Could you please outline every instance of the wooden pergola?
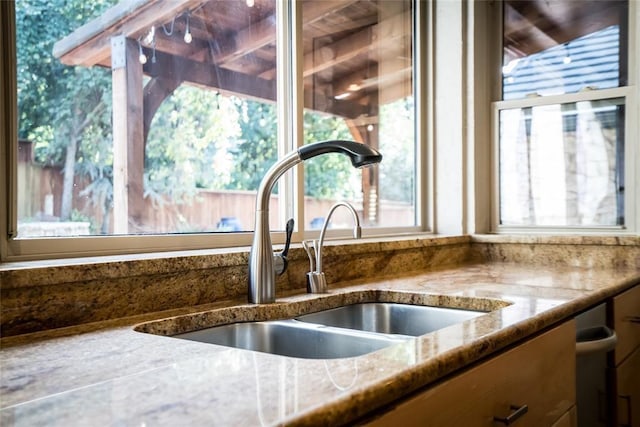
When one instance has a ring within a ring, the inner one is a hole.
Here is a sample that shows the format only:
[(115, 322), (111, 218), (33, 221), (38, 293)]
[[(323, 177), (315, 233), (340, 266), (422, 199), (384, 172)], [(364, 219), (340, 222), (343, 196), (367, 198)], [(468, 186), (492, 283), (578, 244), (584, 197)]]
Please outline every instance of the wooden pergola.
[[(127, 234), (131, 227), (143, 222), (143, 182), (145, 143), (153, 117), (164, 100), (181, 84), (189, 84), (229, 94), (272, 102), (276, 101), (275, 0), (123, 0), (96, 19), (83, 26), (55, 44), (53, 54), (67, 65), (108, 67), (112, 69), (114, 158), (114, 231), (118, 234)], [(406, 2), (370, 0), (302, 1), (304, 58), (303, 67), (305, 108), (345, 118), (354, 140), (378, 147), (378, 106), (410, 95), (412, 91), (412, 16)], [(377, 176), (374, 169), (363, 172), (364, 219), (374, 222), (378, 213)]]
[(627, 23), (625, 17), (621, 13), (626, 0), (587, 0), (577, 1), (555, 0), (505, 0), (505, 7), (504, 49), (507, 62), (512, 59), (528, 56), (592, 33), (613, 25), (620, 24), (623, 32), (627, 32)]

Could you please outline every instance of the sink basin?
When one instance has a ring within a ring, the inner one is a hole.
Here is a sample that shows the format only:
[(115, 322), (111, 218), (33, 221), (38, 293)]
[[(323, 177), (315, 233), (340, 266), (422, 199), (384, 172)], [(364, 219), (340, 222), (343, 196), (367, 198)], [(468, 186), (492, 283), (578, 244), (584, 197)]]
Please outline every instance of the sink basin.
[(174, 338), (178, 338), (220, 345), (293, 357), (315, 359), (327, 359), (353, 357), (361, 355), (404, 341), (404, 339), (396, 337), (389, 337), (353, 330), (328, 327), (310, 323), (305, 323), (291, 320), (238, 323), (231, 324), (175, 335)]
[[(136, 326), (135, 331), (291, 357), (314, 359), (330, 359), (360, 356), (464, 321), (507, 306), (509, 302), (467, 297), (449, 297), (457, 307), (480, 307), (476, 309), (440, 307), (441, 299), (436, 295), (420, 295), (389, 291), (363, 292), (328, 295), (321, 300), (327, 309), (312, 314), (294, 314), (308, 312), (307, 301), (272, 306), (266, 315), (275, 320), (266, 319), (260, 305), (230, 307), (144, 323)], [(230, 318), (237, 319), (236, 323), (224, 324)], [(391, 302), (386, 298), (395, 298), (399, 302)], [(207, 328), (194, 331), (196, 327)]]
[(388, 334), (397, 334), (413, 336), (418, 336), (485, 314), (485, 312), (460, 309), (381, 302), (374, 303), (362, 303), (344, 306), (297, 317), (301, 321), (336, 327)]

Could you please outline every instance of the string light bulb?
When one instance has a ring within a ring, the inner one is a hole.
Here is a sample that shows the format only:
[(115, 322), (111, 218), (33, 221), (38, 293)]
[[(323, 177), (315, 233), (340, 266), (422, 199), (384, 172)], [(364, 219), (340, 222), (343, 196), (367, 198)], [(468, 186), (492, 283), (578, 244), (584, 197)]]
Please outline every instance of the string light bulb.
[(138, 59), (139, 59), (140, 64), (144, 65), (147, 61), (147, 58), (142, 49), (142, 45), (141, 44), (140, 39), (138, 39), (139, 55)]
[(186, 18), (186, 28), (184, 36), (184, 42), (188, 44), (190, 44), (191, 43), (193, 39), (192, 35), (190, 31), (190, 15), (187, 11)]
[(247, 7), (251, 7), (250, 8), (254, 6), (255, 4), (255, 0), (246, 0), (246, 3)]

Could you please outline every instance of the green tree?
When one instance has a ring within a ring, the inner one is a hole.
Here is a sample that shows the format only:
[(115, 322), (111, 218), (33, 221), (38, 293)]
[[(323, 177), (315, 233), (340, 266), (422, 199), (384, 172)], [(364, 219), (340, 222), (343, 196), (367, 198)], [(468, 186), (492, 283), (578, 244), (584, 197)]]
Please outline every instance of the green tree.
[(16, 3), (19, 131), (19, 137), (35, 141), (35, 159), (42, 164), (64, 164), (61, 219), (69, 219), (72, 210), (73, 181), (76, 170), (76, 159), (78, 155), (86, 162), (91, 156), (77, 151), (109, 143), (110, 101), (109, 71), (95, 68), (90, 69), (64, 66), (52, 54), (53, 44), (90, 19), (97, 16), (114, 3), (114, 0), (47, 0), (22, 0)]
[(156, 200), (163, 200), (163, 196), (168, 196), (175, 202), (188, 202), (196, 193), (199, 188), (220, 189), (232, 180), (227, 154), (228, 148), (240, 135), (241, 130), (238, 124), (238, 114), (235, 100), (221, 96), (216, 92), (183, 85), (164, 101), (154, 118), (147, 140), (145, 174), (145, 192)]
[[(305, 174), (305, 195), (317, 198), (333, 199), (352, 198), (361, 189), (354, 187), (352, 177), (354, 173), (358, 173), (352, 166), (348, 158), (340, 154), (334, 153), (313, 158), (305, 162), (304, 166)], [(344, 119), (311, 111), (304, 111), (304, 124), (305, 144), (328, 140), (343, 139), (353, 139)]]
[(379, 165), (380, 179), (380, 195), (381, 199), (412, 203), (415, 198), (415, 143), (413, 98), (409, 97), (381, 106), (380, 113), (381, 117), (380, 134), (380, 150), (383, 154), (383, 162)]
[(229, 181), (223, 187), (227, 189), (250, 190), (257, 190), (260, 183), (269, 168), (276, 162), (278, 154), (277, 145), (277, 117), (276, 108), (273, 104), (235, 98), (235, 105), (238, 116), (241, 133), (229, 151), (232, 160), (233, 166)]
[[(249, 100), (236, 99), (241, 135), (238, 141), (230, 150), (234, 164), (230, 182), (226, 183), (225, 188), (231, 189), (256, 190), (266, 172), (277, 161), (277, 117), (275, 105)], [(305, 162), (305, 194), (317, 198), (340, 198), (352, 196), (354, 189), (349, 183), (349, 178), (354, 171), (347, 157), (337, 154), (331, 154), (314, 158)], [(343, 119), (313, 112), (304, 112), (305, 144), (333, 139), (351, 139), (350, 133)]]

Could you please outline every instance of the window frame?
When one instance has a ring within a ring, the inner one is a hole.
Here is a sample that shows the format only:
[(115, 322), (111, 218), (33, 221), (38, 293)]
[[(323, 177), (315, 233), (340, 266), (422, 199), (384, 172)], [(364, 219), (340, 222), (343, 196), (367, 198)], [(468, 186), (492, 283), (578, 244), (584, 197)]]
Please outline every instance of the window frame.
[[(493, 69), (497, 71), (493, 74), (495, 93), (491, 105), (491, 186), (492, 190), (491, 207), (491, 232), (503, 234), (526, 233), (582, 234), (637, 234), (640, 228), (640, 184), (640, 161), (638, 157), (640, 153), (640, 112), (638, 104), (639, 94), (638, 86), (639, 80), (638, 58), (640, 54), (640, 44), (636, 40), (640, 25), (640, 5), (633, 1), (629, 1), (628, 24), (628, 85), (615, 88), (593, 90), (575, 93), (506, 100), (502, 100), (502, 37), (503, 27), (502, 14), (503, 4), (502, 0), (494, 11), (493, 19), (497, 21), (494, 47), (496, 51)], [(521, 226), (500, 224), (500, 157), (499, 120), (501, 111), (516, 108), (541, 106), (612, 98), (625, 98), (625, 164), (624, 225), (600, 226), (547, 226), (525, 225)]]
[[(86, 236), (16, 239), (17, 217), (17, 147), (17, 107), (16, 90), (17, 86), (15, 41), (15, 2), (0, 2), (0, 21), (7, 24), (0, 29), (0, 43), (3, 53), (0, 57), (0, 76), (4, 85), (0, 101), (0, 149), (5, 172), (0, 173), (0, 200), (6, 201), (0, 209), (0, 261), (17, 261), (156, 252), (164, 252), (245, 247), (251, 244), (253, 232), (139, 235), (113, 236)], [(302, 5), (297, 2), (276, 0), (278, 74), (277, 81), (278, 99), (290, 99), (294, 101), (278, 103), (278, 151), (280, 157), (301, 145), (303, 140), (302, 118), (303, 110), (302, 75)], [(392, 228), (363, 228), (363, 237), (429, 233), (428, 218), (427, 186), (425, 180), (427, 172), (427, 127), (425, 118), (429, 96), (418, 96), (425, 93), (428, 78), (425, 60), (428, 56), (427, 45), (430, 35), (426, 24), (430, 6), (419, 0), (413, 0), (414, 13), (413, 32), (414, 47), (413, 74), (415, 104), (416, 152), (415, 226)], [(298, 202), (304, 199), (302, 164), (280, 179), (281, 188), (285, 188), (279, 213), (283, 224), (288, 217), (294, 217), (297, 223), (292, 239), (293, 243), (318, 236), (319, 230), (304, 230), (304, 205)], [(284, 244), (284, 231), (272, 231), (273, 244)], [(330, 230), (328, 237), (348, 237), (350, 230)]]

